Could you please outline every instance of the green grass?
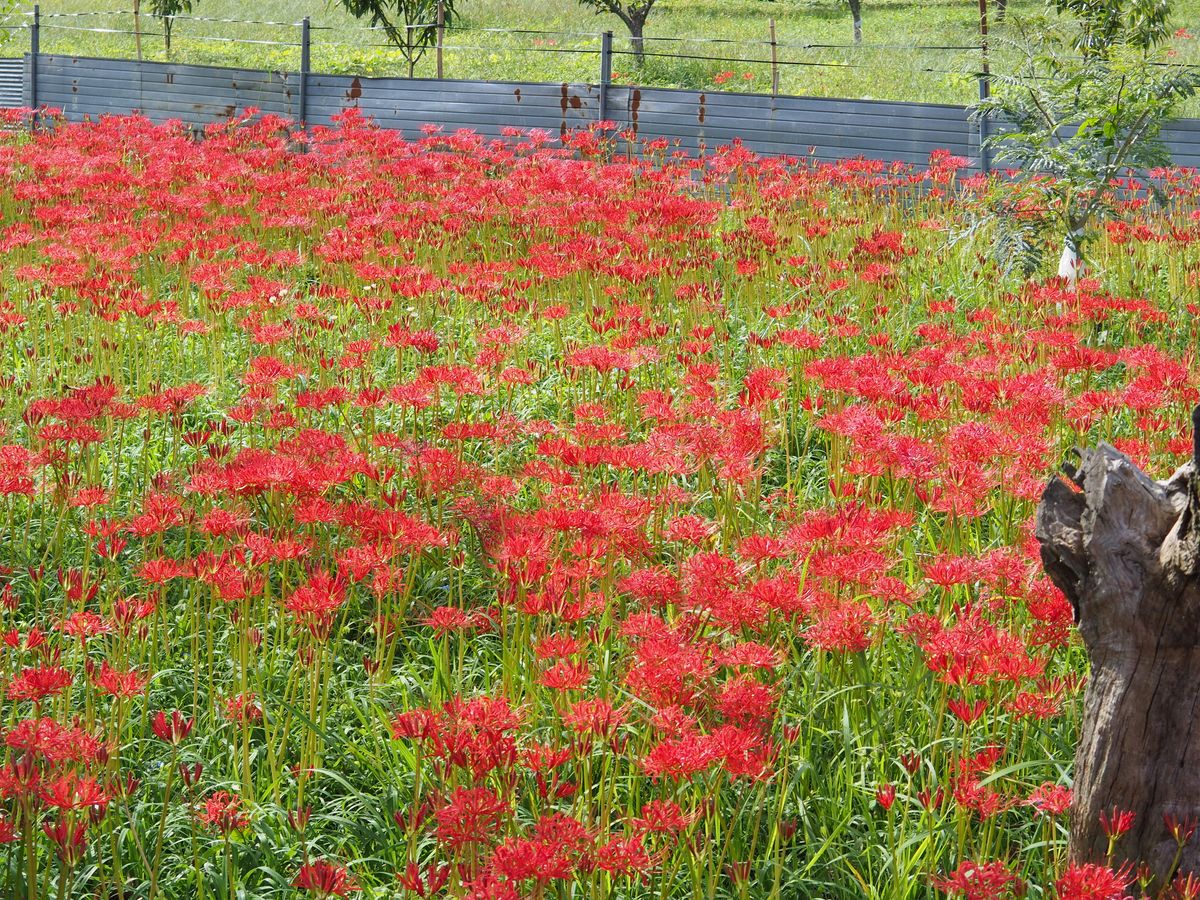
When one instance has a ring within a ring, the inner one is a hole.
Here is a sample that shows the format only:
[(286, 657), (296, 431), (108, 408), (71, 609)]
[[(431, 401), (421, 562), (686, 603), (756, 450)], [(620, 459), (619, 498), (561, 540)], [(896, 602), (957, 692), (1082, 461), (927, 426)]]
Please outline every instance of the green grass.
[[(865, 47), (853, 47), (850, 13), (838, 0), (664, 0), (649, 20), (646, 63), (639, 71), (631, 58), (625, 26), (613, 16), (598, 16), (571, 0), (462, 0), (461, 29), (448, 32), (444, 72), (450, 78), (557, 82), (598, 80), (600, 32), (611, 28), (616, 36), (616, 79), (646, 85), (765, 92), (770, 90), (768, 22), (775, 17), (780, 61), (780, 91), (785, 94), (968, 103), (977, 97), (977, 51), (921, 50), (914, 47), (973, 46), (978, 42), (978, 12), (971, 0), (867, 0), (864, 6)], [(381, 32), (369, 30), (334, 4), (281, 0), (252, 5), (232, 0), (197, 0), (196, 16), (298, 23), (306, 14), (313, 21), (313, 68), (319, 71), (377, 76), (405, 74), (405, 64), (399, 53), (385, 46)], [(175, 26), (172, 59), (183, 62), (293, 70), (299, 67), (298, 26), (255, 25), (179, 20)], [(48, 53), (117, 57), (135, 55), (133, 34), (108, 34), (69, 29), (96, 27), (132, 32), (131, 13), (43, 19), (42, 50)], [(126, 0), (53, 0), (41, 4), (43, 14), (111, 11)], [(159, 21), (143, 17), (143, 54), (150, 59), (166, 59)], [(1184, 26), (1200, 13), (1200, 0), (1176, 3), (1177, 24)], [(1197, 40), (1177, 40), (1179, 59), (1200, 62)], [(1009, 7), (1017, 13), (1041, 10), (1041, 0), (1014, 0)], [(25, 50), (28, 34), (17, 31), (7, 50), (11, 54)], [(418, 64), (418, 77), (435, 76), (432, 52)], [(495, 33), (481, 29), (520, 29), (561, 33), (544, 35)], [(233, 39), (281, 43), (235, 43)]]

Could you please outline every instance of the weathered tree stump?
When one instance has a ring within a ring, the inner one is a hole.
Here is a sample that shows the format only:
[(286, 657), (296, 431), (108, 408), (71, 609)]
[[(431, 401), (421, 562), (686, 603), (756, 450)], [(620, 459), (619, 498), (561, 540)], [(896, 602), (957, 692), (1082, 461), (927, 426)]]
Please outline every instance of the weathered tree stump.
[[(1135, 813), (1133, 827), (1116, 843), (1115, 862), (1148, 866), (1160, 886), (1170, 878), (1178, 847), (1163, 818), (1169, 816), (1180, 822), (1200, 815), (1200, 479), (1197, 475), (1200, 443), (1198, 430), (1195, 456), (1166, 482), (1153, 481), (1120, 452), (1107, 444), (1082, 452), (1079, 468), (1049, 482), (1038, 509), (1036, 531), (1046, 572), (1069, 599), (1091, 663), (1080, 740), (1076, 753), (1069, 853), (1075, 862), (1104, 862), (1109, 841), (1100, 817), (1115, 808)], [(1200, 838), (1184, 848), (1177, 870), (1200, 874)], [(1193, 415), (1194, 425), (1200, 430), (1200, 407)]]

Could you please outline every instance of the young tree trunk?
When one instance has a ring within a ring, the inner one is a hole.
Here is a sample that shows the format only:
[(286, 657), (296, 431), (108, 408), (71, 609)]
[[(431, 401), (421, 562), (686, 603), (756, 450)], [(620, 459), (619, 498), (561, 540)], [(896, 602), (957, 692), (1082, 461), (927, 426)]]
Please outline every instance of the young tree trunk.
[(1083, 229), (1073, 230), (1068, 231), (1064, 238), (1064, 248), (1059, 264), (1058, 275), (1066, 280), (1069, 286), (1074, 290), (1077, 285), (1077, 280), (1083, 275), (1084, 263), (1081, 252), (1084, 235)]
[(634, 59), (637, 66), (640, 67), (645, 63), (644, 29), (645, 23), (644, 19), (632, 18), (627, 21), (627, 26), (630, 32), (631, 38), (631, 49), (634, 55)]
[(849, 5), (853, 21), (854, 44), (861, 44), (863, 39), (861, 0), (849, 0)]
[[(1076, 750), (1069, 850), (1072, 861), (1105, 863), (1109, 841), (1100, 817), (1116, 809), (1134, 812), (1133, 828), (1116, 842), (1113, 864), (1146, 864), (1161, 889), (1177, 871), (1200, 873), (1200, 839), (1180, 848), (1165, 822), (1200, 817), (1200, 482), (1195, 458), (1164, 482), (1153, 481), (1115, 448), (1105, 444), (1082, 452), (1079, 469), (1067, 472), (1074, 486), (1057, 476), (1047, 485), (1037, 512), (1036, 532), (1046, 572), (1070, 601), (1092, 667), (1085, 695), (1081, 736)], [(1193, 412), (1193, 426), (1200, 430), (1200, 410)], [(1194, 455), (1200, 457), (1199, 437)]]

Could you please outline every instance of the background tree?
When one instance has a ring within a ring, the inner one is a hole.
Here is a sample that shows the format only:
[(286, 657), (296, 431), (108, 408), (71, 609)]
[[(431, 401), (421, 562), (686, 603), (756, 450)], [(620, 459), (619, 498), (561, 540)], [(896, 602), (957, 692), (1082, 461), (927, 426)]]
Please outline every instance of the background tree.
[(637, 64), (642, 65), (645, 59), (644, 38), (645, 24), (657, 0), (580, 0), (581, 4), (594, 10), (598, 14), (611, 14), (617, 16), (628, 28), (631, 38), (631, 48)]
[(193, 7), (193, 0), (150, 0), (150, 9), (152, 14), (161, 20), (163, 31), (165, 52), (169, 59), (171, 51), (172, 30), (175, 16), (192, 13)]
[(341, 5), (356, 18), (368, 18), (372, 27), (381, 28), (389, 41), (398, 48), (408, 64), (408, 77), (414, 77), (416, 63), (436, 41), (439, 3), (443, 9), (445, 24), (450, 26), (455, 17), (455, 0), (340, 0)]
[[(1045, 221), (1065, 233), (1059, 271), (1073, 285), (1083, 265), (1083, 247), (1093, 222), (1114, 213), (1114, 180), (1130, 169), (1143, 170), (1170, 163), (1169, 154), (1158, 136), (1179, 102), (1195, 93), (1199, 83), (1195, 70), (1166, 64), (1163, 45), (1168, 36), (1169, 4), (1161, 0), (1048, 0), (1049, 17), (1027, 18), (1010, 17), (1011, 34), (998, 41), (1011, 47), (1016, 64), (992, 76), (994, 95), (976, 105), (974, 113), (994, 118), (1000, 123), (985, 146), (995, 149), (997, 160), (1010, 162), (1020, 169), (1021, 188), (1038, 201), (1025, 204), (1022, 228), (1028, 230), (1032, 209), (1037, 208)], [(1001, 232), (1016, 223), (1002, 211), (997, 220)]]
[(861, 44), (863, 40), (862, 9), (862, 5), (861, 0), (847, 0), (853, 22), (853, 35), (855, 44)]

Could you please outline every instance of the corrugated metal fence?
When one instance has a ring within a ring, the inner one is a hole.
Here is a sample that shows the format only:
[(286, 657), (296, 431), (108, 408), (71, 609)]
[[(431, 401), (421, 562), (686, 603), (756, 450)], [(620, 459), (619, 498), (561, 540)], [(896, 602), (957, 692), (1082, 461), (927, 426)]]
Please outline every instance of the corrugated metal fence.
[[(605, 85), (526, 83), (356, 77), (276, 72), (39, 54), (25, 58), (23, 103), (61, 108), (69, 120), (139, 112), (156, 121), (178, 119), (193, 125), (219, 121), (251, 107), (317, 125), (330, 125), (332, 117), (353, 106), (382, 126), (416, 137), (422, 125), (436, 124), (448, 131), (466, 128), (488, 137), (500, 137), (503, 128), (542, 129), (555, 135), (604, 119), (633, 130), (643, 139), (663, 138), (692, 155), (741, 139), (747, 148), (762, 154), (808, 156), (822, 161), (858, 157), (921, 164), (938, 148), (978, 163), (978, 132), (964, 106), (792, 97)], [(1171, 123), (1163, 133), (1178, 165), (1200, 167), (1200, 119), (1183, 119)], [(0, 101), (16, 103), (12, 82), (23, 73), (12, 66), (0, 69)]]
[[(959, 156), (975, 157), (978, 135), (963, 106), (787, 97), (607, 85), (603, 95), (598, 85), (371, 78), (311, 74), (306, 77), (303, 118), (311, 125), (329, 125), (333, 116), (353, 106), (383, 127), (398, 129), (416, 138), (422, 125), (437, 124), (450, 131), (465, 127), (487, 137), (499, 137), (503, 128), (542, 129), (556, 135), (604, 119), (633, 130), (643, 139), (664, 138), (692, 155), (740, 139), (750, 149), (764, 154), (810, 156), (824, 160), (861, 156), (914, 163), (924, 163), (934, 149), (944, 148)], [(251, 107), (294, 119), (301, 117), (301, 75), (290, 73), (38, 54), (35, 98), (26, 95), (25, 102), (62, 109), (69, 120), (138, 111), (154, 120), (178, 119), (195, 125), (218, 121)]]

